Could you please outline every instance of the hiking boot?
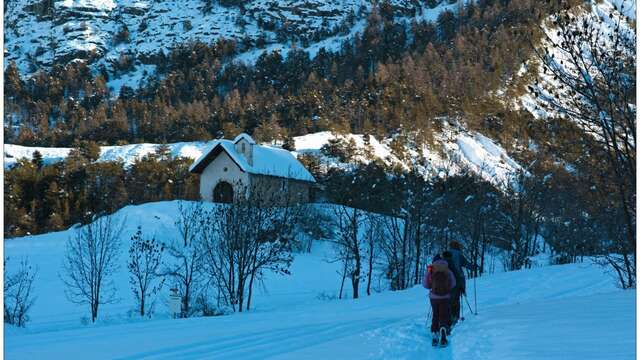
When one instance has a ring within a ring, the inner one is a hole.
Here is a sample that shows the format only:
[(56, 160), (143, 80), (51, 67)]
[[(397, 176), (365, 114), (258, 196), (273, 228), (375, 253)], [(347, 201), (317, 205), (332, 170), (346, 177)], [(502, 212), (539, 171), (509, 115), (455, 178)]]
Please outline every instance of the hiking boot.
[(447, 337), (447, 331), (445, 327), (441, 327), (439, 333), (440, 331), (440, 346), (443, 347), (447, 346), (448, 342)]
[(432, 332), (432, 346), (437, 346), (439, 345), (440, 337), (439, 332)]

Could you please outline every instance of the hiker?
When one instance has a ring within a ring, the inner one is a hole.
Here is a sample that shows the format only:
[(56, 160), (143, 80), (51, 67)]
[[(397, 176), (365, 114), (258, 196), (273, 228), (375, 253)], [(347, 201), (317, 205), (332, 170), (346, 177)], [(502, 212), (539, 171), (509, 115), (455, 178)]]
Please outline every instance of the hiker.
[(446, 261), (442, 259), (440, 255), (436, 255), (433, 260), (432, 264), (428, 266), (428, 270), (423, 279), (423, 286), (430, 290), (429, 295), (433, 315), (431, 327), (432, 337), (432, 345), (447, 346), (447, 341), (446, 337), (450, 330), (451, 320), (451, 302), (450, 304), (451, 291), (456, 285), (456, 280)]
[(462, 245), (456, 241), (451, 241), (449, 247), (448, 251), (443, 252), (443, 258), (448, 262), (450, 270), (452, 271), (456, 279), (456, 286), (453, 287), (451, 294), (451, 325), (454, 326), (460, 318), (461, 302), (461, 296), (466, 294), (466, 281), (462, 267), (472, 270), (477, 268), (466, 259), (462, 252)]

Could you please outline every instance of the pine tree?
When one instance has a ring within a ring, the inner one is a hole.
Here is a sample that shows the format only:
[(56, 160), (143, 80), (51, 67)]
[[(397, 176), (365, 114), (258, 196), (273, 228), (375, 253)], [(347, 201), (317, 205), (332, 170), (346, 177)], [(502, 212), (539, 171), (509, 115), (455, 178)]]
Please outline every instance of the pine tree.
[(171, 160), (171, 149), (169, 145), (165, 143), (161, 143), (163, 144), (158, 145), (155, 151), (155, 155), (158, 160), (162, 162), (167, 162)]
[(43, 168), (44, 162), (42, 154), (37, 150), (35, 150), (32, 155), (32, 162), (36, 167), (39, 170)]
[(283, 146), (282, 144), (283, 149), (285, 149), (289, 151), (294, 151), (296, 150), (294, 138), (289, 135), (287, 135), (284, 139)]
[(63, 229), (64, 227), (64, 222), (62, 216), (59, 214), (54, 212), (52, 213), (51, 213), (47, 221), (47, 227), (49, 231), (58, 231)]

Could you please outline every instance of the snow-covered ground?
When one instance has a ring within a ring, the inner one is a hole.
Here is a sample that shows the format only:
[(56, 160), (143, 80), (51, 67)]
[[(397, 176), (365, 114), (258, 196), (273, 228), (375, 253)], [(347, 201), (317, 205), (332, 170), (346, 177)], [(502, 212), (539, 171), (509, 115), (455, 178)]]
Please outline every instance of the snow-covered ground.
[[(397, 292), (384, 292), (354, 300), (329, 299), (339, 288), (338, 264), (327, 263), (324, 258), (333, 251), (325, 242), (315, 242), (311, 254), (297, 254), (289, 276), (267, 276), (264, 288), (256, 294), (255, 308), (252, 312), (219, 317), (180, 319), (167, 319), (167, 305), (162, 299), (157, 304), (156, 317), (150, 320), (134, 320), (126, 315), (133, 305), (124, 268), (116, 275), (116, 282), (122, 302), (101, 308), (101, 321), (95, 325), (83, 325), (81, 319), (88, 312), (84, 307), (69, 303), (65, 298), (59, 276), (65, 240), (73, 234), (72, 230), (14, 239), (5, 240), (5, 255), (15, 260), (27, 255), (39, 268), (35, 285), (37, 298), (27, 330), (5, 326), (5, 358), (10, 359), (71, 359), (78, 358), (107, 359), (190, 359), (213, 358), (260, 359), (264, 358), (417, 359), (635, 359), (635, 292), (616, 289), (612, 278), (597, 267), (588, 263), (545, 267), (485, 276), (477, 281), (478, 316), (470, 315), (467, 307), (463, 310), (467, 319), (455, 329), (450, 348), (432, 349), (425, 325), (428, 309), (425, 290), (419, 287)], [(146, 232), (164, 241), (176, 234), (172, 224), (176, 214), (176, 201), (126, 207), (116, 214), (127, 217), (126, 240), (140, 223)], [(470, 300), (473, 307), (473, 282), (469, 281)], [(9, 271), (18, 262), (9, 261)]]
[[(446, 173), (454, 173), (464, 167), (468, 167), (488, 180), (503, 184), (520, 166), (509, 157), (505, 150), (493, 141), (480, 133), (463, 131), (447, 128), (442, 137), (438, 140), (444, 151), (446, 157), (422, 144), (421, 154), (414, 149), (407, 149), (411, 155), (411, 159), (403, 161), (394, 154), (390, 144), (392, 139), (377, 140), (374, 136), (370, 137), (371, 154), (389, 164), (399, 164), (407, 168), (411, 166), (422, 156), (427, 166), (421, 169), (425, 175), (434, 175), (446, 168)], [(347, 141), (354, 140), (357, 149), (364, 150), (366, 147), (363, 135), (351, 134), (337, 135), (326, 131), (294, 137), (296, 150), (292, 154), (297, 155), (306, 153), (321, 156), (327, 166), (344, 166), (337, 161), (339, 160), (323, 157), (320, 150), (329, 140), (339, 136)], [(44, 162), (48, 164), (61, 161), (69, 154), (70, 148), (31, 147), (8, 144), (4, 144), (4, 167), (11, 167), (21, 158), (30, 159), (36, 150), (42, 154)], [(117, 146), (102, 146), (99, 161), (110, 161), (121, 160), (127, 166), (131, 165), (135, 160), (155, 151), (159, 145), (146, 143)], [(211, 147), (212, 142), (197, 141), (195, 142), (182, 142), (169, 144), (172, 155), (193, 159), (199, 158), (205, 150)], [(358, 161), (369, 161), (362, 156), (358, 156)]]

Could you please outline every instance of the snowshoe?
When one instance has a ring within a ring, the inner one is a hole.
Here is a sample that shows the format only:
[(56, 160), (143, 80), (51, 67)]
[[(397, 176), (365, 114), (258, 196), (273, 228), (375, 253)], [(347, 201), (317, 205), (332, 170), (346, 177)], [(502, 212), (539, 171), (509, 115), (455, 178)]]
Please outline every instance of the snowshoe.
[(448, 345), (447, 332), (446, 328), (444, 327), (443, 326), (440, 330), (440, 335), (439, 346), (441, 347), (445, 347)]
[(432, 334), (432, 346), (437, 347), (439, 344), (439, 333), (435, 332), (433, 333)]

